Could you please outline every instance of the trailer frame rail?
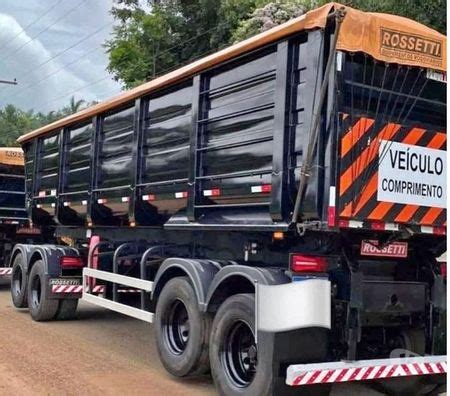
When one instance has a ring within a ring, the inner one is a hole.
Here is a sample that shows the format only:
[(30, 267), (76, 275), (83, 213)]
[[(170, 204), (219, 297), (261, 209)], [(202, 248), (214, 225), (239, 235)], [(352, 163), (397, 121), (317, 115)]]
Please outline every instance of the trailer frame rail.
[(82, 300), (95, 305), (150, 323), (153, 323), (153, 313), (118, 302), (108, 299), (103, 296), (94, 295), (89, 284), (89, 278), (92, 278), (126, 286), (141, 290), (145, 292), (152, 292), (153, 288), (153, 282), (136, 278), (85, 267), (82, 274), (83, 284)]

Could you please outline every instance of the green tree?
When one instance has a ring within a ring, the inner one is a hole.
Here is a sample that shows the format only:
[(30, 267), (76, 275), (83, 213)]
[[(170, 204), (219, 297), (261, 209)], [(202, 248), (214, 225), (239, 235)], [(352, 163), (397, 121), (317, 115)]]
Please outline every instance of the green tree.
[(113, 32), (112, 38), (105, 43), (106, 48), (109, 54), (109, 62), (108, 69), (113, 75), (116, 80), (120, 81), (128, 88), (135, 86), (175, 67), (215, 50), (229, 43), (232, 31), (237, 27), (240, 20), (248, 15), (258, 6), (262, 4), (261, 0), (220, 0), (216, 1), (206, 0), (147, 0), (151, 12), (146, 12), (140, 7), (138, 0), (116, 0), (116, 5), (111, 11), (118, 23)]
[(68, 115), (73, 114), (77, 112), (82, 109), (82, 108), (86, 103), (86, 101), (82, 99), (78, 100), (77, 101), (73, 95), (70, 100), (69, 105), (66, 106), (61, 109), (61, 113), (64, 115)]
[[(264, 5), (254, 11), (250, 17), (242, 20), (232, 35), (233, 42), (237, 42), (285, 22), (306, 12), (327, 3), (327, 1), (321, 0), (275, 0)], [(446, 34), (446, 4), (444, 0), (408, 0), (404, 1), (394, 0), (354, 0), (351, 5), (355, 8), (360, 9), (365, 11), (387, 13), (404, 16), (422, 23)]]
[[(127, 89), (149, 80), (157, 75), (179, 66), (205, 54), (273, 27), (309, 10), (325, 4), (325, 0), (148, 0), (145, 9), (139, 0), (116, 0), (111, 12), (117, 22), (111, 38), (104, 44), (109, 54), (108, 69), (117, 81), (121, 81)], [(367, 11), (384, 12), (405, 16), (446, 33), (446, 4), (444, 0), (352, 0), (352, 6)]]
[(86, 105), (91, 105), (96, 103), (87, 103), (84, 99), (77, 100), (73, 97), (70, 98), (69, 104), (58, 110), (54, 110), (47, 113), (39, 112), (36, 113), (32, 110), (25, 111), (11, 104), (6, 105), (3, 109), (0, 109), (0, 146), (16, 146), (19, 144), (16, 141), (18, 137), (26, 133), (55, 121), (61, 118), (74, 113), (82, 109)]

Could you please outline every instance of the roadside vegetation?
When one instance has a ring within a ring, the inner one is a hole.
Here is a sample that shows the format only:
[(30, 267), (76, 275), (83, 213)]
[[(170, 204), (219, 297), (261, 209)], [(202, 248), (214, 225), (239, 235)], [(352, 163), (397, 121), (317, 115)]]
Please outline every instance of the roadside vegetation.
[[(126, 90), (182, 65), (263, 31), (267, 30), (328, 2), (323, 0), (129, 0), (115, 0), (111, 12), (116, 21), (111, 37), (104, 46), (109, 58), (108, 71)], [(392, 13), (414, 19), (445, 34), (446, 30), (446, 0), (352, 0), (350, 6), (368, 11)], [(88, 104), (73, 97), (68, 105), (46, 114), (32, 110), (23, 110), (10, 104), (0, 110), (0, 146), (15, 145), (16, 138), (22, 134), (79, 110)]]

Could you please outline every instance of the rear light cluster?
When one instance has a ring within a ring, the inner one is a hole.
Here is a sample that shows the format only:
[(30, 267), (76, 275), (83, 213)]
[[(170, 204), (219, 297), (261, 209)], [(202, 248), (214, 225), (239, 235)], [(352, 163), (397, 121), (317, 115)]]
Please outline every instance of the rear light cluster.
[(60, 266), (63, 268), (80, 268), (84, 267), (84, 261), (82, 257), (76, 256), (62, 256), (60, 259)]
[(293, 272), (314, 273), (321, 273), (326, 272), (328, 267), (326, 258), (318, 256), (312, 256), (297, 254), (291, 254), (290, 259), (290, 267)]

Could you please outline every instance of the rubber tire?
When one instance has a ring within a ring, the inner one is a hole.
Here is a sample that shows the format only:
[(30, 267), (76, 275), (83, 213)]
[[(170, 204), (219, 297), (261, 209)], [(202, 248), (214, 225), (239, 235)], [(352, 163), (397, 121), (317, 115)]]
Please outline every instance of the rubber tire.
[[(201, 312), (199, 306), (194, 288), (187, 277), (178, 277), (169, 280), (162, 290), (157, 302), (155, 317), (155, 322), (156, 344), (160, 360), (167, 371), (174, 376), (181, 377), (200, 375), (209, 372), (208, 343), (212, 319), (210, 314)], [(172, 352), (168, 344), (164, 335), (164, 323), (166, 323), (171, 305), (175, 300), (181, 300), (185, 306), (189, 319), (189, 339), (186, 348), (182, 353), (178, 355)]]
[(413, 329), (409, 330), (404, 330), (402, 333), (403, 337), (405, 340), (405, 349), (409, 350), (413, 352), (422, 356), (425, 355), (426, 349), (426, 343), (425, 330), (421, 329)]
[[(11, 296), (13, 304), (16, 308), (28, 308), (27, 293), (27, 273), (25, 269), (25, 264), (23, 261), (23, 257), (20, 252), (14, 259), (12, 268), (11, 283), (10, 288)], [(15, 285), (15, 281), (18, 271), (22, 272), (21, 273), (22, 280), (19, 289)]]
[[(49, 299), (48, 297), (49, 290), (46, 283), (45, 268), (42, 260), (37, 260), (34, 264), (30, 272), (28, 279), (28, 289), (27, 293), (28, 297), (28, 306), (32, 319), (36, 321), (48, 321), (54, 319), (58, 310), (59, 302), (57, 299)], [(39, 278), (41, 294), (39, 303), (33, 302), (32, 293), (32, 283), (35, 278)]]
[(59, 300), (59, 304), (57, 312), (55, 318), (57, 320), (71, 320), (76, 318), (76, 312), (78, 304), (78, 299), (61, 299), (63, 300)]
[[(407, 382), (401, 378), (394, 378), (387, 381), (380, 381), (380, 385), (377, 389), (384, 392), (388, 395), (400, 396), (405, 395), (411, 396), (425, 394), (434, 388), (434, 386), (425, 385), (419, 375), (414, 377), (410, 377)], [(403, 330), (401, 334), (404, 339), (405, 349), (415, 353), (424, 357), (426, 349), (426, 338), (424, 329), (412, 329), (410, 330)]]
[(255, 299), (254, 294), (237, 294), (230, 297), (221, 305), (216, 314), (213, 322), (210, 340), (210, 356), (211, 372), (216, 388), (221, 395), (227, 396), (250, 395), (266, 396), (271, 394), (273, 370), (272, 369), (272, 363), (268, 358), (258, 362), (255, 376), (249, 386), (245, 388), (239, 388), (235, 386), (229, 378), (222, 364), (220, 354), (223, 349), (224, 338), (230, 326), (234, 324), (236, 320), (245, 319), (248, 324), (255, 330)]

